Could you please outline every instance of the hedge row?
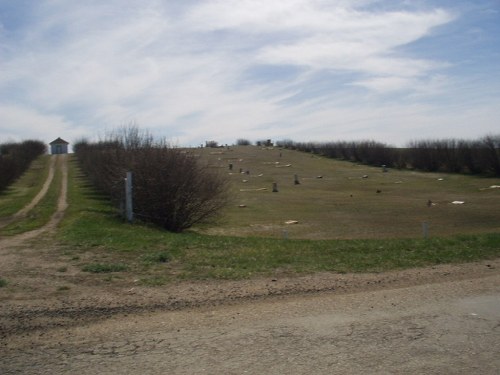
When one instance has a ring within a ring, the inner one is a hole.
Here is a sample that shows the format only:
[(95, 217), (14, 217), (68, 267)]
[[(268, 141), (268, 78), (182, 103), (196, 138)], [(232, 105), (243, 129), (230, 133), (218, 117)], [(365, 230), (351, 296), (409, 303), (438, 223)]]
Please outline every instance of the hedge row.
[(295, 142), (288, 140), (277, 142), (279, 146), (323, 155), (328, 157), (378, 166), (384, 165), (388, 167), (414, 169), (432, 172), (442, 172), (478, 174), (493, 176), (500, 176), (500, 135), (496, 136), (487, 136), (477, 140), (471, 141), (451, 139), (439, 140), (426, 140), (410, 142), (405, 148), (395, 148), (383, 143), (371, 141), (347, 142)]
[(15, 143), (13, 142), (0, 144), (0, 191), (5, 190), (10, 185), (28, 169), (32, 161), (41, 155), (47, 152), (47, 147), (43, 142), (35, 140), (27, 140), (20, 143)]
[(207, 167), (194, 155), (172, 147), (162, 141), (156, 141), (148, 134), (140, 131), (134, 127), (122, 129), (107, 136), (105, 140), (93, 143), (86, 141), (79, 141), (74, 146), (74, 150), (84, 172), (95, 186), (110, 197), (118, 208), (123, 208), (125, 199), (124, 177), (129, 170), (133, 175), (133, 206), (134, 216), (144, 221), (152, 222), (170, 231), (180, 232), (197, 223), (213, 218), (225, 204), (227, 199), (227, 181), (214, 170)]

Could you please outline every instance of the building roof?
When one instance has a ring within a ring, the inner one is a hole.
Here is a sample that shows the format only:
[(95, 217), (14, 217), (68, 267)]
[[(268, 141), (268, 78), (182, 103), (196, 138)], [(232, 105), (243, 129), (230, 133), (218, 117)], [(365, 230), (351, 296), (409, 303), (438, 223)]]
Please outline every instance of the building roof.
[(50, 145), (57, 144), (68, 144), (70, 143), (64, 140), (59, 137), (57, 139), (51, 142), (50, 141)]

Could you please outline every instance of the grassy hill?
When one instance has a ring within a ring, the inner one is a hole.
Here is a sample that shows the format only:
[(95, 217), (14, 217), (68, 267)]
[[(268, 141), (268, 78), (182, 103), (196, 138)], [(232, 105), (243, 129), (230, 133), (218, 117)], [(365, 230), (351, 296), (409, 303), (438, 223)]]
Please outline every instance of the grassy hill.
[[(210, 167), (219, 169), (231, 179), (232, 204), (224, 211), (219, 224), (200, 228), (202, 233), (243, 236), (283, 237), (309, 239), (349, 239), (422, 237), (422, 223), (428, 223), (430, 235), (443, 236), (470, 233), (500, 231), (500, 188), (489, 188), (500, 185), (500, 179), (483, 178), (453, 174), (424, 173), (389, 169), (386, 173), (380, 168), (329, 159), (291, 150), (250, 146), (212, 149), (206, 148), (194, 151), (208, 161)], [(272, 193), (273, 182), (277, 182), (278, 192)], [(298, 176), (300, 184), (294, 184), (294, 175)], [(297, 224), (284, 224), (288, 221), (297, 221)], [(228, 169), (232, 163), (232, 172)]]
[[(106, 198), (96, 192), (81, 173), (74, 158), (70, 159), (68, 195), (69, 206), (56, 233), (36, 240), (30, 246), (58, 264), (58, 278), (62, 272), (69, 281), (92, 283), (133, 281), (145, 285), (160, 285), (177, 280), (194, 279), (239, 279), (267, 275), (323, 272), (379, 272), (389, 270), (496, 258), (500, 255), (499, 206), (500, 189), (488, 187), (500, 184), (497, 180), (454, 175), (426, 174), (391, 170), (385, 173), (381, 169), (331, 160), (293, 151), (252, 147), (239, 147), (232, 149), (198, 149), (189, 151), (202, 155), (211, 168), (217, 168), (231, 180), (232, 203), (222, 212), (219, 223), (198, 227), (181, 234), (166, 232), (156, 227), (138, 222), (132, 225), (124, 222)], [(33, 163), (31, 172), (39, 177), (21, 178), (15, 192), (25, 185), (41, 186), (46, 174), (40, 167), (47, 161), (40, 158), (41, 164)], [(430, 239), (422, 239), (421, 224), (424, 220), (430, 223)], [(6, 206), (15, 205), (14, 195), (7, 194), (1, 198)], [(274, 181), (278, 184), (278, 193), (271, 192)], [(295, 173), (301, 182), (298, 186), (293, 183)], [(427, 207), (429, 198), (437, 205)], [(451, 204), (455, 200), (465, 201), (460, 205)], [(284, 224), (289, 220), (296, 220), (298, 224)]]

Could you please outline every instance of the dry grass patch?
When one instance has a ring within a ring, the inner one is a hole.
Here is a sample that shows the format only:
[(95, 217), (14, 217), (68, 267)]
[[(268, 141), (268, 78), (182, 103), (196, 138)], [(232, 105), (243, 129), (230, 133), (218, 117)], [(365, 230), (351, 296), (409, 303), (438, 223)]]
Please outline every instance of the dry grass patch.
[[(488, 187), (500, 184), (498, 179), (449, 174), (423, 173), (390, 169), (386, 174), (383, 169), (348, 162), (344, 162), (295, 151), (244, 146), (224, 150), (222, 155), (212, 155), (207, 148), (198, 151), (215, 167), (226, 170), (231, 180), (233, 203), (223, 211), (224, 219), (216, 225), (203, 227), (201, 232), (211, 234), (247, 236), (283, 237), (285, 232), (289, 238), (330, 239), (381, 238), (406, 238), (422, 236), (422, 223), (427, 222), (431, 236), (444, 236), (469, 233), (482, 233), (500, 230), (500, 189), (484, 189)], [(272, 193), (272, 183), (277, 182), (279, 192)], [(284, 223), (290, 220), (298, 221), (297, 225), (291, 226)], [(462, 205), (450, 204), (455, 200), (465, 201)], [(293, 181), (296, 174), (300, 182), (297, 186)], [(228, 163), (233, 164), (233, 171), (229, 170)], [(286, 168), (277, 168), (282, 165), (291, 165)]]

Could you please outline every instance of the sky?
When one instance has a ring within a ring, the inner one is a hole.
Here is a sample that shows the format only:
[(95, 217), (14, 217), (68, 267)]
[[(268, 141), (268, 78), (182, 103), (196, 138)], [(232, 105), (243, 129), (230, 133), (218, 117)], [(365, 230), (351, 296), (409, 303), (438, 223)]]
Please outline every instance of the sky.
[(493, 0), (177, 0), (0, 0), (0, 142), (37, 139), (49, 142), (60, 136), (71, 143), (82, 138), (97, 140), (115, 129), (133, 124), (177, 146), (197, 146), (213, 140), (221, 144), (233, 144), (239, 139), (256, 140), (331, 141), (372, 140), (395, 146), (403, 146), (414, 140), (451, 138), (474, 139), (500, 132), (500, 1)]

